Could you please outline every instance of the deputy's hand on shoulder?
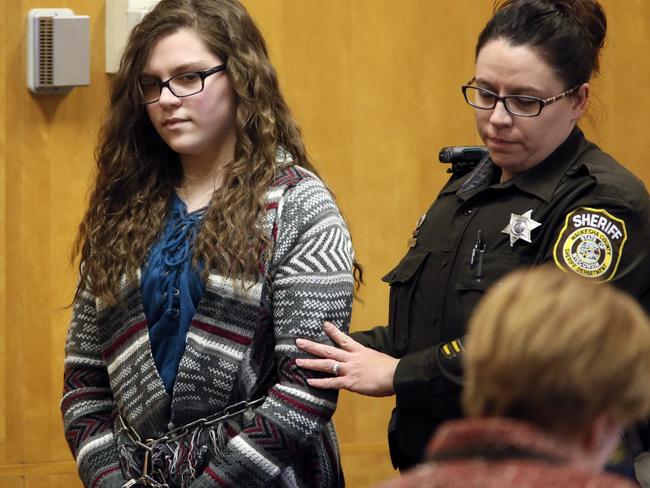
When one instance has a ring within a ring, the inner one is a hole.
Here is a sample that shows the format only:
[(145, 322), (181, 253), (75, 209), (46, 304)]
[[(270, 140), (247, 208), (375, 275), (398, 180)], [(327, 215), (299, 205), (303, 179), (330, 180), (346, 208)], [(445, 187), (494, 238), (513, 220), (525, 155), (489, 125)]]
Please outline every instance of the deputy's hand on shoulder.
[(328, 322), (324, 322), (324, 329), (328, 335), (339, 348), (318, 343), (304, 339), (297, 339), (296, 344), (301, 350), (319, 357), (321, 359), (296, 359), (296, 364), (302, 368), (334, 374), (334, 376), (325, 378), (309, 378), (308, 382), (310, 386), (327, 389), (343, 389), (369, 396), (389, 396), (394, 394), (393, 383), (393, 377), (399, 360), (364, 346), (360, 344)]

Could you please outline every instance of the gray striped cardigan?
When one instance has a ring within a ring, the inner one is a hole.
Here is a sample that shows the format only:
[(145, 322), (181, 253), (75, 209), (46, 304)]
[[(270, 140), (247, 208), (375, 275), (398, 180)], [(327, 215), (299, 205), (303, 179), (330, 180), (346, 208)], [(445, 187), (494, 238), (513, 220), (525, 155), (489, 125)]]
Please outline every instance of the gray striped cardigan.
[(305, 380), (315, 374), (295, 366), (297, 336), (326, 342), (321, 323), (327, 318), (346, 331), (349, 325), (353, 292), (352, 249), (348, 230), (327, 188), (312, 174), (297, 166), (285, 167), (267, 193), (267, 210), (263, 224), (273, 241), (273, 253), (259, 280), (243, 289), (218, 274), (210, 274), (187, 336), (186, 345), (170, 399), (153, 362), (138, 280), (123, 283), (119, 305), (105, 307), (89, 293), (81, 293), (75, 305), (67, 339), (62, 407), (66, 436), (86, 488), (120, 488), (127, 478), (118, 454), (115, 427), (118, 414), (144, 438), (157, 437), (167, 430), (169, 421), (178, 426), (224, 409), (228, 405), (264, 394), (266, 398), (252, 416), (241, 417), (238, 424), (229, 423), (227, 444), (211, 456), (203, 472), (189, 485), (193, 488), (229, 486), (334, 487), (343, 485), (338, 448), (331, 418), (336, 405), (337, 393), (310, 387)]

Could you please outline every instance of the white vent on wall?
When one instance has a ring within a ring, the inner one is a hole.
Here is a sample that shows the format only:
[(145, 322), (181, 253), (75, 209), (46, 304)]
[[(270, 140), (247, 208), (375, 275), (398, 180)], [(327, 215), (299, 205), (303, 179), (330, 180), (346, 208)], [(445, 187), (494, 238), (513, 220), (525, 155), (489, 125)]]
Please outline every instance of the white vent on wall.
[(43, 87), (46, 86), (50, 87), (54, 85), (53, 68), (53, 17), (43, 17), (38, 19), (39, 29), (38, 44), (39, 42), (39, 55), (38, 59), (39, 65), (39, 85)]
[(105, 47), (106, 51), (105, 66), (106, 73), (114, 73), (118, 70), (121, 57), (125, 46), (132, 29), (136, 26), (149, 11), (155, 7), (159, 0), (106, 0), (106, 12)]
[(66, 93), (76, 86), (85, 86), (89, 84), (90, 76), (89, 64), (90, 58), (90, 52), (89, 17), (76, 15), (69, 9), (30, 9), (27, 18), (27, 86), (35, 94), (48, 93)]

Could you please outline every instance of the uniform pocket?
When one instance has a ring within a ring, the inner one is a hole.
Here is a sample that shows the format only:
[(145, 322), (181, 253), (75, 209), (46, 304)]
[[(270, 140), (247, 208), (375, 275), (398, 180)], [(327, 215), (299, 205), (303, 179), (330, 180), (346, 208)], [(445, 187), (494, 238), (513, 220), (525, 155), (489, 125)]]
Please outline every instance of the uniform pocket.
[(428, 250), (422, 247), (415, 247), (410, 250), (402, 259), (397, 266), (384, 276), (381, 280), (391, 285), (395, 283), (405, 283), (411, 280), (421, 268), (424, 262), (430, 253)]
[(404, 352), (408, 344), (409, 334), (409, 325), (411, 321), (411, 305), (414, 292), (424, 265), (430, 253), (425, 247), (415, 247), (410, 249), (397, 266), (381, 279), (390, 285), (389, 330), (394, 342), (395, 348), (398, 353)]
[(457, 282), (455, 286), (455, 290), (460, 292), (473, 290), (484, 292), (501, 279), (504, 275), (521, 267), (529, 267), (534, 263), (522, 256), (505, 254), (489, 253), (483, 255), (480, 277), (477, 271), (477, 266), (471, 267), (468, 265), (463, 267), (459, 273)]

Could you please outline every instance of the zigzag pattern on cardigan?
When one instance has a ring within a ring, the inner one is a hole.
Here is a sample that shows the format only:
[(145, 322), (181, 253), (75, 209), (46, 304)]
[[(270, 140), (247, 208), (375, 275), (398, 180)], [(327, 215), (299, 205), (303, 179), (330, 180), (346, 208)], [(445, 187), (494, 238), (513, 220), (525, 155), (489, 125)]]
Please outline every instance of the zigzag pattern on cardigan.
[(79, 473), (86, 487), (120, 487), (126, 480), (120, 463), (112, 419), (118, 412), (143, 438), (160, 436), (170, 420), (177, 426), (220, 410), (236, 401), (253, 399), (263, 392), (267, 398), (248, 422), (228, 423), (229, 442), (217, 453), (213, 453), (201, 475), (190, 484), (194, 488), (224, 486), (336, 487), (343, 484), (335, 433), (331, 420), (338, 394), (309, 387), (306, 379), (316, 374), (296, 367), (294, 359), (300, 354), (294, 343), (298, 336), (329, 343), (321, 326), (325, 318), (348, 330), (353, 290), (351, 242), (348, 231), (329, 192), (315, 176), (298, 166), (285, 167), (267, 194), (267, 211), (261, 224), (273, 239), (272, 255), (258, 281), (243, 288), (217, 274), (211, 274), (191, 325), (171, 398), (166, 392), (154, 364), (137, 280), (123, 283), (120, 304), (106, 308), (88, 293), (81, 293), (74, 307), (66, 348), (64, 397), (61, 404), (67, 440), (77, 461)]

